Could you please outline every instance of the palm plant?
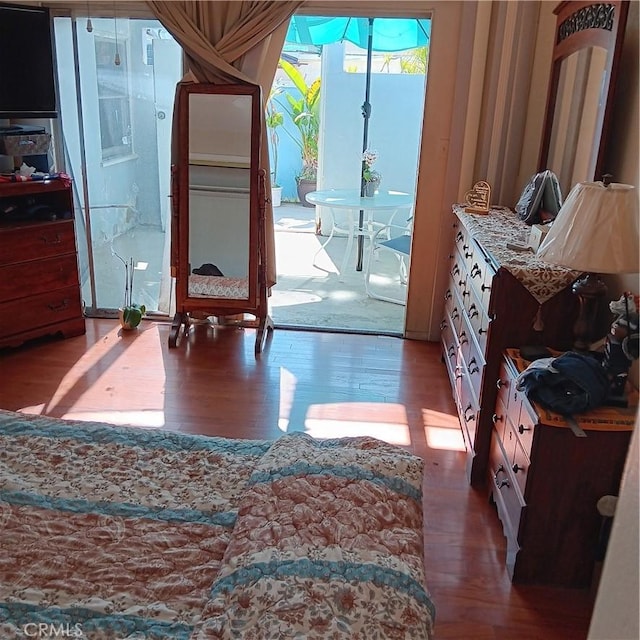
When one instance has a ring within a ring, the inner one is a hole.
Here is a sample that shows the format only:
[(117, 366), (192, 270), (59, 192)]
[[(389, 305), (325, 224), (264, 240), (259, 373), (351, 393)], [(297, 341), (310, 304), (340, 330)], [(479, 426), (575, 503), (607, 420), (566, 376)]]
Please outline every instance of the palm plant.
[(298, 129), (300, 135), (299, 139), (291, 136), (301, 150), (302, 166), (301, 172), (297, 177), (298, 181), (302, 179), (313, 180), (317, 179), (318, 155), (318, 141), (320, 120), (319, 116), (320, 98), (320, 78), (318, 78), (308, 86), (304, 77), (297, 68), (284, 59), (280, 59), (279, 65), (291, 80), (301, 96), (297, 98), (289, 94), (285, 94), (287, 102), (287, 112), (293, 123)]

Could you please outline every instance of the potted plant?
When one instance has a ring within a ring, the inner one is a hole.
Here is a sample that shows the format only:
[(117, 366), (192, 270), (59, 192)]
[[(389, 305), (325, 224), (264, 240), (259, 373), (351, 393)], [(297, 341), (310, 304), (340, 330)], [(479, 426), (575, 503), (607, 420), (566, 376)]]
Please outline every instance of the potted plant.
[(277, 129), (284, 124), (284, 116), (277, 108), (274, 97), (282, 92), (280, 87), (272, 87), (266, 106), (265, 121), (269, 132), (272, 161), (271, 183), (272, 207), (279, 207), (281, 203), (282, 188), (277, 182), (278, 151), (279, 137)]
[(131, 330), (136, 328), (140, 323), (142, 318), (146, 311), (145, 305), (140, 305), (133, 302), (132, 296), (133, 292), (134, 270), (134, 265), (133, 258), (129, 258), (127, 262), (113, 250), (113, 254), (125, 265), (125, 281), (124, 302), (122, 308), (119, 309), (119, 318), (121, 326), (124, 330)]
[(362, 174), (364, 197), (373, 197), (380, 184), (382, 177), (381, 173), (374, 169), (373, 166), (378, 157), (377, 151), (370, 149), (368, 149), (363, 152), (362, 159)]
[(300, 173), (296, 178), (299, 199), (304, 206), (313, 206), (306, 202), (305, 194), (316, 189), (317, 181), (318, 152), (320, 93), (320, 78), (318, 78), (308, 86), (304, 77), (297, 68), (284, 59), (280, 59), (279, 65), (291, 80), (300, 94), (299, 98), (285, 93), (288, 105), (287, 112), (299, 132), (299, 138), (292, 137), (301, 150), (302, 168)]

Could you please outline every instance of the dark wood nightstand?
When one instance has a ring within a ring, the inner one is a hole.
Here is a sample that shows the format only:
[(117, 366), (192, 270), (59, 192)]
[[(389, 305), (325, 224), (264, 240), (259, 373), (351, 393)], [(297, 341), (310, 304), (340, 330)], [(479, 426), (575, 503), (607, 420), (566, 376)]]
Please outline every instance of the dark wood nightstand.
[(576, 415), (575, 420), (586, 437), (578, 437), (563, 417), (530, 402), (523, 392), (516, 390), (516, 377), (529, 363), (519, 357), (519, 350), (509, 349), (503, 354), (499, 377), (488, 473), (491, 497), (495, 502), (507, 541), (507, 566), (513, 582), (578, 587), (589, 587), (592, 579), (602, 521), (596, 504), (603, 495), (617, 495), (637, 410), (637, 393), (633, 395), (627, 408), (601, 407), (587, 413)]

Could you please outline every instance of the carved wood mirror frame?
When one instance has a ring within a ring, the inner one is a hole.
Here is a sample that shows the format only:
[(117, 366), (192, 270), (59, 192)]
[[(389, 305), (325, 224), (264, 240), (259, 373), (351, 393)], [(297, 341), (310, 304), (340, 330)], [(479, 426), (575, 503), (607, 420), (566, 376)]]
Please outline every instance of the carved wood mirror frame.
[[(213, 317), (216, 324), (257, 328), (255, 353), (261, 353), (267, 329), (274, 329), (268, 314), (266, 271), (264, 170), (260, 169), (261, 123), (262, 98), (260, 86), (199, 83), (180, 84), (177, 95), (176, 161), (172, 169), (172, 213), (171, 266), (176, 282), (176, 312), (169, 338), (169, 346), (175, 348), (180, 334), (188, 335), (191, 324)], [(255, 317), (246, 320), (245, 313)]]
[(565, 197), (577, 182), (599, 180), (605, 171), (604, 156), (611, 116), (617, 69), (621, 53), (628, 10), (628, 0), (610, 0), (606, 2), (569, 1), (560, 3), (554, 11), (557, 17), (552, 67), (538, 171), (549, 169), (558, 175)]

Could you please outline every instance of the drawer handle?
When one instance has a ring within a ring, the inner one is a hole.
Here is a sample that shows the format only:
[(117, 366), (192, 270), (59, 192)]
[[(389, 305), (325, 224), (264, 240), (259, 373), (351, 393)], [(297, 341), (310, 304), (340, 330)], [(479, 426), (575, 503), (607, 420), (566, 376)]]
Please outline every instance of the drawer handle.
[(482, 276), (482, 272), (481, 269), (477, 263), (474, 263), (470, 273), (471, 277), (474, 278), (478, 276)]
[(463, 287), (465, 283), (464, 279), (460, 279), (459, 281), (458, 279), (458, 285), (459, 287)]
[(519, 434), (523, 435), (525, 431), (531, 431), (531, 428), (529, 427), (524, 427), (524, 425), (520, 424), (519, 423), (518, 430)]
[(473, 318), (479, 315), (479, 313), (475, 304), (474, 302), (470, 307), (469, 310), (469, 318)]
[(454, 320), (459, 318), (459, 313), (457, 309), (458, 308), (454, 308), (451, 315), (452, 319), (454, 319)]
[(60, 233), (56, 233), (54, 238), (50, 238), (50, 237), (44, 235), (40, 237), (40, 238), (44, 244), (53, 245), (62, 243), (62, 237), (61, 239)]
[[(465, 252), (469, 249), (469, 246), (466, 244), (464, 244), (463, 247), (462, 247)], [(466, 253), (465, 254), (466, 256)]]
[(476, 360), (474, 356), (469, 363), (469, 367), (470, 367), (469, 373), (472, 375), (480, 371)]
[(498, 390), (499, 390), (508, 383), (500, 379), (499, 378), (496, 382), (496, 386)]
[(478, 333), (481, 335), (482, 335), (488, 332), (488, 330), (481, 327), (478, 329)]
[(501, 489), (505, 487), (510, 488), (510, 484), (508, 479), (504, 479), (499, 484), (496, 480), (497, 489)]
[(466, 332), (463, 331), (459, 336), (459, 341), (461, 345), (464, 344), (468, 343), (468, 339), (466, 336)]
[(505, 470), (504, 466), (501, 463), (496, 470), (495, 474), (494, 475), (494, 480), (496, 483), (497, 485), (498, 481), (498, 478), (499, 474), (504, 472)]
[(447, 324), (446, 320), (443, 320), (440, 324), (440, 330), (443, 331), (448, 327), (448, 322)]
[(462, 295), (463, 297), (468, 296), (470, 295), (470, 291), (469, 291), (465, 289), (462, 293)]
[(450, 300), (452, 297), (452, 293), (450, 289), (448, 289), (444, 297), (445, 301)]
[(524, 471), (525, 468), (520, 466), (516, 463), (512, 466), (512, 469), (514, 473), (518, 473), (520, 471)]
[(462, 370), (461, 370), (460, 366), (456, 366), (455, 373), (454, 375), (455, 379), (461, 379), (463, 376)]
[(494, 424), (497, 424), (497, 422), (505, 420), (503, 415), (499, 415), (495, 413), (492, 416), (492, 420)]
[(451, 274), (454, 276), (460, 273), (460, 270), (458, 265), (456, 263), (452, 269)]
[(450, 345), (447, 352), (450, 358), (454, 356), (455, 352), (455, 347), (452, 345)]
[[(465, 422), (475, 421), (475, 413), (473, 412), (473, 408), (471, 404), (470, 404), (465, 408), (464, 413), (464, 418)], [(467, 416), (467, 414), (470, 410), (472, 412), (470, 416)]]
[(491, 287), (492, 286), (483, 284), (481, 287), (482, 292), (486, 291), (491, 289)]
[[(458, 242), (462, 240), (463, 239), (463, 235), (462, 231), (458, 231), (458, 232), (456, 235), (456, 242)], [(454, 225), (454, 229), (456, 227), (457, 225)]]
[(465, 251), (464, 255), (467, 259), (473, 256), (473, 252), (469, 252)]
[(70, 300), (66, 299), (61, 302), (62, 303), (56, 304), (51, 304), (47, 305), (50, 310), (53, 311), (62, 311), (68, 308), (69, 306), (69, 301)]

